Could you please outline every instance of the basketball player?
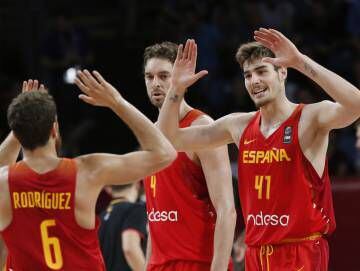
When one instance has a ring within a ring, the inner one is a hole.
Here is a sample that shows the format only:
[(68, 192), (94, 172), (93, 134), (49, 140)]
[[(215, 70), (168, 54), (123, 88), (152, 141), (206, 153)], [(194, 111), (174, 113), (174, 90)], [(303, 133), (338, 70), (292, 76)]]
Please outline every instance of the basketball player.
[(175, 159), (176, 153), (171, 145), (152, 123), (134, 107), (130, 104), (97, 72), (91, 73), (85, 70), (77, 75), (76, 84), (84, 92), (78, 98), (92, 105), (107, 107), (116, 113), (129, 127), (133, 131), (143, 150), (122, 155), (104, 154), (91, 154), (78, 157), (74, 159), (58, 158), (56, 150), (56, 145), (59, 135), (55, 104), (51, 96), (44, 91), (28, 91), (21, 94), (13, 100), (8, 109), (8, 124), (23, 148), (23, 160), (15, 164), (0, 168), (0, 232), (9, 251), (5, 270), (23, 271), (28, 270), (106, 270), (99, 247), (97, 232), (99, 223), (95, 218), (95, 205), (97, 197), (103, 186), (111, 184), (126, 184), (159, 170), (171, 163)]
[[(178, 150), (195, 150), (220, 146), (234, 142), (239, 148), (238, 168), (239, 172), (239, 189), (241, 204), (246, 226), (246, 239), (247, 248), (245, 258), (246, 270), (327, 270), (329, 253), (327, 241), (322, 237), (334, 231), (335, 223), (326, 156), (330, 130), (348, 126), (360, 116), (360, 93), (358, 89), (336, 74), (328, 70), (298, 51), (294, 44), (281, 33), (275, 30), (262, 28), (254, 32), (255, 42), (243, 44), (236, 53), (236, 58), (244, 73), (245, 86), (250, 96), (259, 110), (255, 112), (230, 114), (208, 125), (183, 128), (178, 126), (178, 113), (186, 89), (208, 72), (206, 71), (195, 72), (197, 49), (195, 40), (188, 40), (184, 48), (180, 45), (172, 74), (171, 87), (160, 112), (159, 126)], [(313, 80), (329, 94), (335, 101), (324, 101), (308, 105), (291, 103), (285, 96), (285, 83), (287, 76), (287, 68), (294, 68)]]
[[(148, 244), (148, 270), (154, 271), (158, 270), (215, 271), (224, 271), (228, 269), (234, 233), (236, 215), (232, 190), (231, 170), (226, 146), (210, 150), (179, 152), (178, 157), (171, 166), (145, 179), (145, 188), (150, 236)], [(146, 47), (144, 54), (144, 71), (147, 93), (152, 104), (160, 110), (170, 86), (173, 64), (176, 58), (178, 46), (170, 41)], [(195, 109), (183, 100), (178, 109), (180, 127), (207, 125), (214, 122), (211, 118), (200, 111)]]

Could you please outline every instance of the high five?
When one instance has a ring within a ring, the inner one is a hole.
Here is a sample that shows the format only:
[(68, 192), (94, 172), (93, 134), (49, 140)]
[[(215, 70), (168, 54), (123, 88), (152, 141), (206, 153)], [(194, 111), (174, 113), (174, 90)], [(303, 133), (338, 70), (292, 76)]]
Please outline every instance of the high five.
[[(210, 148), (234, 142), (239, 148), (239, 190), (246, 227), (246, 242), (248, 246), (246, 254), (246, 270), (299, 270), (327, 270), (328, 258), (328, 243), (322, 236), (331, 233), (335, 227), (329, 178), (326, 165), (326, 155), (329, 133), (332, 129), (342, 128), (354, 122), (360, 115), (360, 93), (358, 89), (339, 76), (328, 70), (301, 53), (292, 42), (277, 30), (261, 28), (253, 34), (256, 41), (241, 45), (236, 54), (236, 58), (244, 74), (245, 86), (252, 100), (259, 109), (257, 112), (230, 114), (208, 125), (185, 128), (179, 128), (178, 123), (179, 106), (187, 88), (203, 76), (207, 71), (195, 73), (197, 49), (195, 40), (188, 40), (184, 48), (180, 47), (174, 66), (171, 88), (161, 109), (159, 120), (159, 127), (178, 150), (189, 150)], [(287, 68), (294, 68), (319, 84), (336, 102), (326, 101), (307, 105), (290, 103), (285, 94), (285, 83), (287, 76)]]

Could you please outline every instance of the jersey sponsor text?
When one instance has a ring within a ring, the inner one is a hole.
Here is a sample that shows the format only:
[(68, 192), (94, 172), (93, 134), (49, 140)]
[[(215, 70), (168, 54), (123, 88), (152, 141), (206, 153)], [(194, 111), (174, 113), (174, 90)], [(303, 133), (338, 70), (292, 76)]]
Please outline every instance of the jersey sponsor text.
[(154, 207), (150, 212), (147, 212), (148, 220), (152, 222), (166, 222), (164, 221), (177, 222), (178, 220), (178, 212), (176, 211), (155, 211)]
[(278, 149), (272, 148), (274, 149), (266, 150), (244, 150), (242, 156), (242, 163), (255, 164), (271, 163), (276, 162), (290, 162), (291, 160), (285, 149), (282, 148)]
[(247, 224), (252, 223), (253, 225), (260, 226), (270, 226), (268, 225), (275, 226), (281, 226), (285, 227), (288, 226), (290, 217), (289, 215), (285, 215), (267, 214), (263, 214), (261, 210), (259, 214), (249, 214), (247, 217)]

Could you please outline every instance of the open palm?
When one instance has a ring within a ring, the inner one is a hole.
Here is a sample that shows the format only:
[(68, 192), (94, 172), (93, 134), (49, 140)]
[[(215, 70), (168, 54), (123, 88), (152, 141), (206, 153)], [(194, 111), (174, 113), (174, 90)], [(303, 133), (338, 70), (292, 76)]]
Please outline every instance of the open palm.
[(184, 50), (183, 45), (179, 45), (177, 56), (174, 64), (172, 74), (172, 85), (175, 87), (184, 91), (193, 84), (208, 73), (205, 69), (195, 74), (196, 67), (197, 53), (197, 46), (194, 40), (191, 39), (186, 42)]
[(82, 71), (78, 71), (77, 78), (75, 79), (75, 83), (83, 93), (79, 95), (80, 99), (87, 103), (95, 106), (110, 107), (116, 102), (118, 98), (122, 98), (121, 97), (120, 93), (109, 83), (105, 80), (99, 72), (95, 71), (91, 73), (86, 69)]
[(293, 43), (281, 33), (278, 30), (261, 28), (259, 30), (254, 32), (254, 39), (259, 42), (264, 46), (271, 50), (275, 54), (275, 58), (263, 58), (264, 61), (272, 64), (277, 66), (290, 67), (295, 67), (298, 59), (301, 54)]

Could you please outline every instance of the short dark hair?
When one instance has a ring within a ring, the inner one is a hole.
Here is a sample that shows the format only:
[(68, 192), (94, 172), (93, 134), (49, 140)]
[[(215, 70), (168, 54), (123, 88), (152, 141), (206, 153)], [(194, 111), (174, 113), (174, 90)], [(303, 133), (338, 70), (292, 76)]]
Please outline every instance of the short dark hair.
[[(238, 48), (236, 55), (235, 56), (236, 60), (240, 65), (243, 70), (243, 65), (245, 61), (250, 60), (248, 61), (253, 61), (253, 60), (265, 57), (275, 57), (275, 55), (272, 51), (261, 44), (262, 43), (256, 42), (251, 42), (243, 44)], [(278, 69), (277, 65), (276, 67), (275, 65), (275, 69)]]
[(112, 191), (115, 192), (119, 192), (131, 187), (135, 184), (133, 183), (128, 183), (130, 184), (116, 185), (111, 185)]
[(44, 146), (48, 142), (53, 124), (56, 120), (56, 106), (53, 98), (45, 91), (28, 91), (21, 94), (14, 98), (8, 108), (7, 115), (8, 124), (21, 144), (23, 148), (33, 150), (38, 147)]
[(178, 46), (178, 45), (172, 42), (166, 41), (165, 42), (159, 43), (146, 47), (144, 51), (144, 57), (143, 68), (145, 68), (145, 66), (148, 60), (152, 58), (159, 58), (164, 59), (169, 61), (173, 64), (175, 62), (177, 54)]

